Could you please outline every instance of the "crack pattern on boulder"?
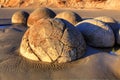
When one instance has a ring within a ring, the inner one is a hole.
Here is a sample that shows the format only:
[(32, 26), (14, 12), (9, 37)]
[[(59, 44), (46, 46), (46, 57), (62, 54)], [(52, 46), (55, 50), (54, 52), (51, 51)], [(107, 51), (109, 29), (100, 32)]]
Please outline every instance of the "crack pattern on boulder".
[(58, 13), (55, 18), (61, 18), (66, 20), (72, 24), (74, 25), (81, 21), (82, 21), (82, 19), (77, 13), (70, 11), (63, 11), (65, 12)]
[(38, 8), (33, 11), (30, 15), (28, 19), (27, 25), (30, 27), (33, 26), (34, 23), (40, 19), (45, 18), (53, 18), (57, 15), (54, 13), (55, 12), (51, 10), (51, 9), (43, 7), (44, 8)]
[(76, 25), (77, 29), (82, 33), (85, 39), (88, 44), (94, 47), (112, 47), (115, 43), (115, 39), (114, 34), (111, 28), (107, 25), (100, 21), (92, 19), (87, 19), (89, 20), (85, 20), (81, 22), (80, 22)]
[(84, 54), (86, 46), (84, 39), (81, 34), (73, 25), (66, 21), (61, 19), (41, 19), (34, 24), (33, 27), (29, 28), (23, 37), (22, 42), (20, 48), (20, 54), (28, 59), (34, 60), (36, 61), (49, 62), (61, 63), (68, 62), (79, 59)]

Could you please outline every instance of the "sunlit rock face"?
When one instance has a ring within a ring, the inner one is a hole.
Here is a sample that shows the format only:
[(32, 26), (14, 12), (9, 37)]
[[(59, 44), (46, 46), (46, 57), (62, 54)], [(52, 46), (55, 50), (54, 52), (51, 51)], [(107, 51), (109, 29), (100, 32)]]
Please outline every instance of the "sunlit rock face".
[(89, 20), (85, 20), (81, 22), (76, 25), (77, 29), (83, 34), (85, 39), (88, 44), (94, 47), (112, 47), (114, 45), (115, 41), (114, 33), (113, 33), (112, 29), (108, 26), (104, 24), (104, 23), (97, 20), (91, 19), (87, 19)]
[(27, 25), (27, 20), (29, 16), (29, 14), (27, 12), (23, 11), (17, 11), (19, 12), (15, 12), (12, 16), (11, 21), (13, 24), (22, 24)]
[(77, 13), (70, 11), (63, 11), (65, 12), (58, 13), (56, 16), (56, 18), (61, 18), (66, 20), (72, 24), (74, 25), (81, 21), (82, 21), (82, 19)]
[(86, 45), (83, 38), (81, 34), (73, 25), (66, 21), (61, 19), (41, 19), (30, 28), (27, 31), (24, 35), (22, 41), (20, 48), (20, 54), (26, 58), (29, 59), (37, 61), (47, 62), (51, 63), (53, 62), (60, 63), (69, 62), (75, 60), (79, 58), (83, 55), (85, 51)]
[(30, 15), (28, 19), (27, 25), (30, 27), (37, 21), (40, 19), (45, 18), (53, 18), (57, 15), (54, 13), (55, 12), (51, 10), (51, 9), (43, 7), (44, 8), (38, 8), (33, 11)]
[(99, 20), (103, 22), (109, 26), (113, 31), (115, 36), (116, 42), (118, 44), (120, 44), (120, 32), (119, 34), (120, 29), (117, 21), (110, 17), (106, 16), (100, 16), (102, 17), (97, 17), (93, 19)]

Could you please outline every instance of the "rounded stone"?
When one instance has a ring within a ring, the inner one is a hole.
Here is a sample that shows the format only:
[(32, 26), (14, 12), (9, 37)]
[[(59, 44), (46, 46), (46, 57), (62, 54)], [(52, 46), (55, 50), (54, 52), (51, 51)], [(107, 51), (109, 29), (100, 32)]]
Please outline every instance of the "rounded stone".
[(103, 22), (97, 20), (91, 19), (87, 19), (89, 20), (85, 20), (81, 22), (76, 25), (77, 29), (82, 33), (85, 39), (88, 44), (94, 47), (112, 47), (115, 43), (115, 39), (114, 34), (111, 28), (103, 23)]
[(19, 12), (15, 12), (12, 16), (11, 22), (15, 24), (22, 24), (26, 25), (27, 24), (27, 20), (29, 15), (30, 14), (24, 11), (17, 11)]
[(72, 24), (74, 25), (81, 21), (82, 21), (82, 19), (77, 13), (70, 11), (63, 11), (65, 12), (58, 13), (56, 16), (56, 18), (61, 18), (66, 20)]
[(118, 25), (118, 22), (112, 18), (107, 16), (103, 16), (94, 18), (95, 19), (103, 22), (109, 26), (110, 26), (114, 33), (117, 45), (118, 44), (120, 44), (120, 34), (119, 33), (120, 29)]
[(27, 26), (28, 24), (28, 28), (29, 27), (33, 26), (34, 23), (40, 19), (45, 18), (53, 18), (57, 15), (54, 13), (55, 12), (51, 10), (51, 9), (43, 7), (44, 8), (38, 8), (33, 11), (30, 15), (28, 19)]
[(62, 63), (69, 62), (75, 60), (76, 60), (81, 57), (82, 57), (85, 51), (86, 45), (84, 39), (81, 34), (73, 25), (66, 21), (61, 19), (40, 19), (40, 20), (36, 22), (33, 26), (34, 27), (29, 28), (22, 38), (22, 42), (20, 48), (20, 54), (26, 58), (31, 60), (38, 61), (46, 62), (53, 63), (51, 62)]

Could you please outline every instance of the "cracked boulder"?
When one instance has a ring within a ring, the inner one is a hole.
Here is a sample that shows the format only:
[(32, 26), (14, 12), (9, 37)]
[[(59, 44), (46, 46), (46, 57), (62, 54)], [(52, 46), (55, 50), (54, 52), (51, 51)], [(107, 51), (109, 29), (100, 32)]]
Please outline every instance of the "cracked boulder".
[(82, 33), (87, 43), (88, 44), (94, 47), (110, 47), (114, 46), (115, 42), (115, 39), (114, 34), (111, 28), (107, 25), (100, 21), (92, 19), (87, 19), (89, 20), (85, 20), (81, 22), (76, 25), (77, 29)]
[(30, 60), (46, 62), (53, 63), (53, 62), (58, 63), (62, 63), (69, 62), (75, 60), (76, 60), (82, 57), (85, 51), (86, 45), (84, 40), (81, 34), (73, 25), (66, 21), (61, 19), (42, 19), (38, 21), (32, 26), (34, 27), (29, 28), (22, 38), (22, 42), (20, 48), (20, 52), (21, 56), (22, 56)]
[(33, 25), (34, 23), (40, 19), (45, 18), (53, 18), (57, 15), (54, 13), (55, 12), (51, 10), (51, 9), (43, 7), (44, 8), (38, 8), (33, 11), (30, 15), (27, 22), (28, 27), (34, 26)]
[(56, 18), (59, 18), (67, 20), (69, 22), (74, 25), (81, 21), (82, 21), (82, 19), (77, 13), (70, 11), (63, 11), (65, 12), (58, 13), (56, 16)]
[(29, 13), (28, 13), (24, 11), (17, 11), (19, 12), (15, 12), (12, 16), (11, 21), (13, 24), (22, 24), (27, 25), (27, 20), (29, 16)]
[(120, 32), (119, 34), (120, 29), (117, 21), (110, 17), (106, 16), (103, 16), (94, 18), (95, 19), (103, 22), (109, 26), (111, 26), (109, 27), (113, 30), (115, 37), (117, 45), (118, 44), (120, 44)]

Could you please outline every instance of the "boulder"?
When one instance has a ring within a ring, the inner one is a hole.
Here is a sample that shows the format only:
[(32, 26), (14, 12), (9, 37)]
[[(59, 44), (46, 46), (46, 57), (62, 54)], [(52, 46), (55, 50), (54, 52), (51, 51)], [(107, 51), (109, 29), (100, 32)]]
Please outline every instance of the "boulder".
[(27, 20), (29, 16), (29, 13), (28, 13), (24, 11), (17, 11), (19, 12), (15, 12), (12, 16), (11, 21), (13, 24), (22, 24), (27, 25)]
[(43, 7), (44, 8), (38, 8), (33, 11), (30, 15), (28, 19), (27, 25), (30, 27), (33, 26), (34, 23), (40, 19), (45, 18), (53, 18), (57, 15), (54, 13), (55, 12), (51, 10), (51, 9)]
[(64, 20), (58, 19), (40, 19), (40, 20), (36, 22), (33, 26), (34, 27), (29, 28), (22, 38), (22, 42), (20, 48), (20, 54), (24, 57), (30, 60), (46, 62), (52, 63), (53, 62), (60, 63), (69, 62), (75, 60), (83, 56), (82, 55), (84, 54), (86, 46), (85, 42), (81, 34), (73, 25), (68, 22)]
[(65, 12), (58, 13), (55, 18), (61, 18), (66, 20), (72, 24), (74, 25), (81, 21), (82, 21), (82, 19), (77, 13), (70, 11), (63, 11)]
[(117, 21), (110, 17), (106, 16), (103, 16), (94, 18), (95, 19), (103, 22), (109, 26), (111, 26), (109, 27), (113, 30), (115, 37), (117, 45), (118, 44), (120, 44), (120, 39), (119, 35), (120, 37), (119, 31), (120, 27), (119, 29), (118, 22)]
[(115, 43), (115, 39), (114, 34), (112, 30), (109, 26), (105, 25), (104, 23), (97, 20), (91, 19), (87, 19), (89, 20), (85, 20), (81, 22), (80, 22), (76, 25), (77, 29), (82, 33), (85, 39), (88, 44), (94, 47), (112, 47)]

